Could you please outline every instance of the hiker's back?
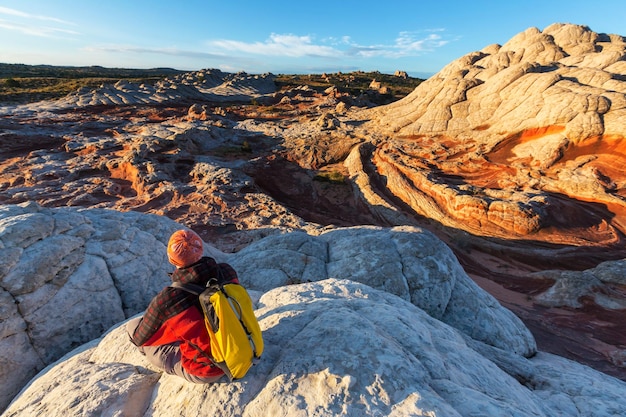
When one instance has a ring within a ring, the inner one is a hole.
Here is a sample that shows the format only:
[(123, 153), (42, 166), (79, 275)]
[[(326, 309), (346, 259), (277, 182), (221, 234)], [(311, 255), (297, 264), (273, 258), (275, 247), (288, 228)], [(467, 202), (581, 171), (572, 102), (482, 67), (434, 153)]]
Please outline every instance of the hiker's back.
[(254, 312), (252, 301), (246, 289), (236, 281), (229, 280), (228, 276), (219, 272), (226, 264), (219, 264), (217, 269), (218, 275), (210, 279), (205, 287), (177, 282), (172, 283), (173, 287), (180, 288), (197, 295), (204, 314), (205, 323), (211, 343), (211, 354), (213, 361), (231, 380), (241, 378), (245, 375), (256, 360), (260, 359), (264, 346), (261, 330)]

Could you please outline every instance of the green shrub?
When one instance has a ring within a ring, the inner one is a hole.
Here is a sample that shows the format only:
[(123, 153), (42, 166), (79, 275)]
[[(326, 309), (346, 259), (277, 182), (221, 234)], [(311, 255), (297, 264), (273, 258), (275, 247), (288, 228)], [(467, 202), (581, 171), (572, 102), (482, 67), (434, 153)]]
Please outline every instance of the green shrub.
[(12, 88), (16, 88), (21, 86), (20, 82), (16, 80), (13, 78), (7, 78), (5, 81), (5, 85), (8, 87)]
[(346, 181), (344, 175), (337, 171), (329, 171), (327, 172), (321, 172), (316, 175), (312, 180), (323, 182), (327, 182), (337, 184), (342, 184)]

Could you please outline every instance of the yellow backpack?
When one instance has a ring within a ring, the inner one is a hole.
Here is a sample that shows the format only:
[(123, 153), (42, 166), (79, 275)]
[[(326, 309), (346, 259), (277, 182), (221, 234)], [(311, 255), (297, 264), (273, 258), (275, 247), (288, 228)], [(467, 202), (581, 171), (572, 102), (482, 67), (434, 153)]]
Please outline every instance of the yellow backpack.
[(170, 286), (198, 295), (199, 301), (204, 313), (205, 322), (211, 343), (211, 357), (216, 366), (223, 370), (230, 380), (239, 379), (245, 376), (252, 365), (261, 357), (264, 347), (262, 332), (258, 323), (249, 294), (242, 285), (235, 283), (220, 283), (215, 279), (211, 279), (205, 287), (188, 283), (173, 282)]

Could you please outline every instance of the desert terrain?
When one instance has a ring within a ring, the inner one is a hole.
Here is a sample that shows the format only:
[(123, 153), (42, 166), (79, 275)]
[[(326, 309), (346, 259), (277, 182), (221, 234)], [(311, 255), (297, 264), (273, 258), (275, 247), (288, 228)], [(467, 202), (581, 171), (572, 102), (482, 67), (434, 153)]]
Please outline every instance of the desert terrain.
[(367, 225), (388, 226), (407, 225), (424, 227), (446, 242), (473, 280), (521, 318), (535, 336), (540, 350), (564, 356), (626, 381), (626, 281), (625, 277), (626, 184), (626, 42), (622, 36), (596, 33), (583, 26), (555, 24), (541, 31), (532, 27), (503, 45), (492, 45), (454, 61), (406, 95), (389, 96), (395, 84), (374, 79), (363, 91), (348, 88), (358, 74), (327, 74), (328, 85), (280, 85), (274, 75), (227, 74), (215, 69), (173, 75), (153, 86), (122, 81), (78, 90), (58, 99), (0, 106), (0, 204), (17, 204), (32, 201), (47, 207), (68, 206), (146, 212), (166, 216), (188, 226), (221, 251), (235, 253), (264, 236), (302, 229), (314, 234), (340, 226)]

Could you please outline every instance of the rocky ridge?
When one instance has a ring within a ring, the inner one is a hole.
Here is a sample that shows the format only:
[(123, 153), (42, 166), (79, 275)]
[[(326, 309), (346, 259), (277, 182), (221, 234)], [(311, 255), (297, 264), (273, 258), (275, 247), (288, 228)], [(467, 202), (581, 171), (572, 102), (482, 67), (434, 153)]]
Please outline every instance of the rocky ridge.
[(480, 235), (513, 238), (531, 237), (571, 245), (622, 244), (622, 229), (619, 222), (608, 222), (597, 215), (596, 231), (580, 236), (580, 226), (570, 234), (540, 233), (548, 227), (564, 228), (573, 217), (590, 217), (577, 212), (565, 219), (558, 218), (567, 199), (604, 206), (618, 217), (624, 214), (624, 156), (618, 150), (623, 142), (626, 125), (626, 64), (622, 59), (626, 50), (626, 41), (622, 36), (598, 34), (583, 26), (554, 24), (541, 31), (532, 27), (501, 46), (493, 45), (455, 60), (421, 85), (409, 96), (392, 104), (371, 110), (370, 125), (387, 130), (392, 135), (371, 157), (379, 173), (388, 179), (387, 188), (417, 212), (452, 227)]

